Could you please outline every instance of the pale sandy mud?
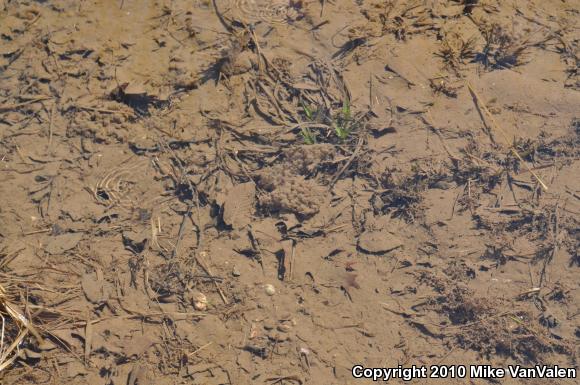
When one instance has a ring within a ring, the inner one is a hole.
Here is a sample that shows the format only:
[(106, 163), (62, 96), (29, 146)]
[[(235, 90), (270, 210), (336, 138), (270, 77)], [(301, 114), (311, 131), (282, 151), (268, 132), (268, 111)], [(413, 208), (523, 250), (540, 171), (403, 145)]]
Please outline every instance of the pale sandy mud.
[[(580, 261), (579, 94), (578, 55), (580, 2), (570, 0), (528, 1), (356, 1), (338, 0), (4, 1), (0, 6), (0, 276), (4, 338), (0, 350), (2, 384), (354, 384), (352, 366), (383, 367), (442, 364), (553, 365), (575, 368), (580, 350)], [(422, 379), (412, 383), (487, 384), (487, 379)], [(554, 384), (553, 380), (524, 380), (505, 377), (499, 384)], [(36, 329), (34, 333), (14, 317), (13, 307)], [(575, 384), (575, 379), (559, 379), (557, 384)]]

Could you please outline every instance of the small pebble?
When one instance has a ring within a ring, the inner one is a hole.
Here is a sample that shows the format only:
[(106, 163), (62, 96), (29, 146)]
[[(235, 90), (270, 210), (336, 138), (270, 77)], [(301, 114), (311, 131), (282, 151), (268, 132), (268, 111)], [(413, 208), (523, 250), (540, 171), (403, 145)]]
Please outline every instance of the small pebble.
[(282, 321), (287, 321), (291, 320), (292, 316), (292, 314), (287, 312), (285, 313), (284, 313), (279, 317), (279, 321), (284, 322)]
[(266, 322), (265, 320), (263, 327), (267, 330), (272, 330), (276, 327), (275, 326), (272, 321), (267, 320)]
[(195, 309), (199, 311), (203, 311), (207, 309), (207, 304), (208, 304), (206, 296), (202, 293), (201, 292), (197, 292), (193, 294), (192, 298), (192, 302)]
[(278, 331), (286, 333), (290, 331), (291, 330), (291, 326), (284, 324), (280, 325), (277, 328)]
[(288, 340), (288, 336), (283, 334), (277, 333), (272, 333), (268, 336), (269, 338), (269, 339), (275, 342), (283, 342)]
[(446, 190), (450, 189), (453, 187), (451, 183), (441, 180), (443, 181), (438, 181), (433, 184), (432, 187), (437, 189)]
[(264, 284), (264, 289), (267, 295), (272, 296), (276, 294), (276, 291), (274, 286), (270, 284), (266, 284), (265, 286)]
[(234, 277), (238, 277), (241, 276), (241, 272), (239, 271), (237, 267), (234, 266), (233, 271), (232, 269), (232, 274)]
[(158, 300), (159, 302), (164, 303), (174, 303), (178, 300), (176, 295), (174, 294), (170, 294), (168, 295), (159, 297)]

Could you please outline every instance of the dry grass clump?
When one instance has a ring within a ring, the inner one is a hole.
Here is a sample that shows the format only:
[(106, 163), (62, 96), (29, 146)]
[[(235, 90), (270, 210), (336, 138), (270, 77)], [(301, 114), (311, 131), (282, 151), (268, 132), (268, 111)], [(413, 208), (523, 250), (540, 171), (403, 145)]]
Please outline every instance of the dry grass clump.
[(530, 46), (527, 40), (521, 40), (508, 32), (504, 28), (498, 24), (491, 24), (482, 27), (482, 33), (485, 40), (485, 45), (482, 52), (477, 55), (476, 60), (482, 63), (488, 69), (503, 69), (516, 67), (525, 64), (529, 61), (527, 53)]
[(473, 136), (469, 135), (467, 146), (461, 150), (462, 158), (453, 164), (452, 170), (454, 178), (458, 185), (468, 185), (477, 186), (485, 192), (491, 191), (503, 180), (506, 172), (512, 172), (517, 173), (519, 170), (518, 163), (508, 154), (503, 154), (497, 150), (497, 146), (490, 146), (484, 145), (477, 141)]
[(402, 218), (409, 222), (413, 222), (422, 215), (421, 204), (423, 198), (422, 193), (429, 188), (441, 184), (447, 184), (446, 180), (449, 179), (444, 170), (428, 164), (418, 163), (414, 163), (408, 171), (391, 170), (387, 170), (378, 179), (382, 189), (378, 191), (373, 198), (372, 203), (374, 209), (376, 213), (385, 214), (389, 214), (393, 217), (397, 217)]
[(441, 47), (438, 55), (442, 58), (446, 65), (456, 72), (458, 72), (461, 66), (467, 62), (472, 61), (476, 55), (475, 46), (476, 42), (476, 38), (472, 37), (466, 40), (458, 33), (447, 33), (442, 40)]
[(36, 354), (30, 351), (30, 342), (27, 337), (32, 336), (40, 349), (44, 349), (51, 344), (45, 344), (43, 338), (23, 309), (28, 309), (28, 297), (21, 294), (18, 284), (11, 284), (18, 279), (9, 270), (7, 266), (12, 260), (18, 256), (18, 251), (14, 252), (10, 252), (7, 247), (0, 250), (0, 279), (3, 281), (0, 284), (0, 373), (11, 367), (18, 358), (30, 357), (29, 353)]
[(17, 306), (9, 300), (9, 295), (4, 286), (0, 285), (0, 318), (1, 322), (0, 337), (0, 372), (11, 366), (20, 355), (19, 348), (26, 337), (30, 334), (35, 337), (38, 342), (42, 342), (42, 338), (39, 333), (33, 325)]
[(477, 351), (488, 359), (494, 354), (515, 358), (518, 362), (531, 363), (535, 363), (541, 361), (541, 357), (553, 350), (548, 340), (541, 334), (537, 334), (531, 333), (528, 326), (533, 319), (529, 313), (525, 312), (519, 312), (516, 314), (506, 314), (500, 317), (496, 316), (489, 317), (466, 328), (461, 330), (456, 336), (456, 344), (460, 347)]
[[(516, 308), (511, 301), (503, 300), (492, 301), (488, 298), (476, 297), (465, 285), (457, 284), (453, 276), (446, 279), (439, 279), (435, 288), (440, 294), (432, 302), (431, 309), (444, 316), (444, 320), (441, 324), (441, 330), (445, 336), (450, 348), (457, 347), (476, 351), (488, 360), (495, 355), (510, 357), (518, 362), (527, 363), (535, 363), (540, 362), (549, 354), (555, 352), (573, 352), (572, 346), (566, 341), (554, 339), (547, 328), (542, 326), (541, 319), (528, 310)], [(429, 280), (421, 279), (426, 284)]]
[(528, 139), (517, 139), (514, 143), (514, 148), (521, 154), (522, 158), (535, 164), (548, 164), (552, 163), (556, 160), (565, 164), (569, 164), (580, 156), (580, 119), (574, 119), (571, 123), (570, 131), (567, 135), (555, 138), (551, 138), (549, 134), (544, 132), (536, 140)]
[(556, 352), (573, 352), (572, 347), (565, 341), (558, 341), (551, 336), (549, 331), (538, 322), (538, 317), (529, 311), (514, 309), (512, 304), (506, 303), (491, 304), (487, 299), (473, 298), (471, 294), (466, 292), (455, 298), (450, 298), (448, 303), (442, 306), (447, 309), (450, 320), (456, 321), (448, 330), (452, 330), (453, 344), (462, 348), (476, 351), (488, 359), (494, 355), (509, 357), (519, 362), (531, 364), (541, 362), (550, 354)]

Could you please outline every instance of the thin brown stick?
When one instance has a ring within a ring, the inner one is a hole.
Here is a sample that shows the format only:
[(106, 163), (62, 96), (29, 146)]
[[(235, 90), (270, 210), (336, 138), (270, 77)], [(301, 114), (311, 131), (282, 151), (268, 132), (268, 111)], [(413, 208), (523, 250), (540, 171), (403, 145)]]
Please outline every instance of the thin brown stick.
[[(468, 81), (467, 86), (472, 96), (477, 107), (481, 108), (490, 121), (493, 129), (501, 134), (513, 155), (520, 161), (527, 171), (531, 173), (545, 191), (548, 191), (548, 187), (535, 172), (531, 169), (520, 155), (511, 144), (505, 131), (498, 124), (493, 117), (483, 102), (481, 98), (474, 89)], [(487, 124), (485, 120), (483, 124)]]
[(85, 364), (89, 364), (89, 359), (91, 352), (92, 347), (93, 329), (90, 317), (90, 311), (88, 311), (87, 314), (87, 319), (85, 327), (85, 338), (84, 345), (85, 343), (84, 350), (84, 358)]
[(190, 216), (193, 208), (193, 203), (189, 203), (186, 213), (183, 215), (181, 224), (180, 225), (177, 238), (173, 250), (171, 258), (174, 259), (177, 255), (180, 243), (183, 237), (185, 231), (185, 227), (187, 220)]
[(192, 357), (196, 355), (197, 353), (206, 348), (212, 345), (213, 343), (214, 342), (210, 342), (200, 347), (194, 351), (190, 353), (187, 354), (187, 356), (191, 358)]
[(424, 123), (426, 123), (433, 132), (437, 135), (441, 142), (444, 149), (447, 153), (450, 158), (457, 161), (461, 159), (453, 153), (449, 148), (447, 145), (439, 128), (433, 124), (433, 120), (430, 112), (429, 109), (426, 113), (427, 117), (423, 116), (421, 117)]
[(16, 104), (8, 104), (0, 105), (0, 113), (3, 112), (7, 112), (13, 110), (15, 110), (26, 105), (40, 102), (44, 100), (50, 99), (53, 97), (47, 96), (41, 96), (43, 97), (39, 97), (33, 98), (24, 102)]
[(56, 103), (53, 103), (52, 106), (50, 114), (49, 127), (49, 131), (48, 146), (50, 147), (52, 143), (53, 135), (54, 122), (55, 114), (57, 109), (56, 107)]
[(258, 58), (258, 69), (261, 74), (263, 67), (262, 62), (262, 58), (263, 60), (264, 56), (262, 52), (256, 35), (254, 29), (252, 29), (248, 28), (249, 31), (251, 35), (253, 41), (256, 47), (256, 51)]
[[(202, 255), (206, 253), (205, 252), (201, 252), (199, 256), (195, 259), (198, 263), (206, 273), (209, 276), (214, 276), (211, 271), (202, 260)], [(220, 296), (224, 304), (228, 305), (230, 303), (229, 302), (226, 297), (218, 283), (217, 284), (216, 280), (212, 280), (213, 283), (217, 289)]]
[(330, 190), (338, 180), (351, 164), (354, 160), (360, 151), (364, 143), (364, 137), (361, 135), (358, 140), (355, 150), (344, 165), (335, 175), (332, 180), (330, 184)]
[(113, 110), (101, 108), (97, 108), (78, 104), (75, 104), (74, 107), (85, 110), (90, 111), (103, 113), (110, 114), (120, 114), (124, 115), (128, 117), (133, 117), (134, 115), (135, 114), (126, 111), (118, 110)]

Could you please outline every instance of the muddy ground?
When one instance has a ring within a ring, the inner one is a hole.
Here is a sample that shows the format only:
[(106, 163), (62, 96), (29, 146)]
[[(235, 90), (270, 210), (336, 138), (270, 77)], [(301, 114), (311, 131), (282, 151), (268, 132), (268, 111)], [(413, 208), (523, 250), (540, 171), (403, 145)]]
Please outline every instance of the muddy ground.
[[(579, 0), (521, 1), (369, 1), (331, 0), (15, 1), (0, 0), (0, 308), (3, 320), (0, 360), (2, 384), (354, 384), (352, 365), (379, 366), (488, 363), (495, 366), (547, 364), (578, 368), (580, 329), (580, 239)], [(414, 384), (554, 384), (553, 380), (518, 380), (509, 378), (492, 381), (478, 379), (416, 380)]]

